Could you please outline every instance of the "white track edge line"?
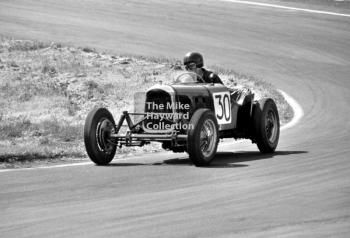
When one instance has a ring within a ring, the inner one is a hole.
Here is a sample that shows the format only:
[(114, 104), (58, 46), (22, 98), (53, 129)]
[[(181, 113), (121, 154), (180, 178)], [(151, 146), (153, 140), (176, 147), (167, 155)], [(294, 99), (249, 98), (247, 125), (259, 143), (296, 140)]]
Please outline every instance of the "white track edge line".
[(30, 170), (48, 169), (55, 168), (71, 167), (78, 166), (80, 166), (94, 164), (91, 162), (82, 162), (80, 163), (62, 164), (58, 165), (46, 166), (42, 166), (26, 168), (21, 168), (3, 169), (1, 170), (0, 168), (0, 173), (5, 172), (25, 171)]
[(299, 103), (292, 97), (283, 91), (279, 89), (278, 90), (282, 95), (289, 105), (292, 107), (294, 115), (291, 121), (281, 127), (281, 131), (285, 130), (294, 126), (300, 121), (304, 114), (303, 110)]
[(280, 5), (265, 3), (251, 1), (233, 0), (219, 0), (221, 1), (235, 3), (250, 5), (260, 6), (267, 7), (283, 9), (290, 10), (300, 11), (312, 13), (330, 15), (346, 17), (350, 17), (350, 14), (346, 14), (333, 12), (327, 11), (316, 10), (301, 8), (284, 6)]

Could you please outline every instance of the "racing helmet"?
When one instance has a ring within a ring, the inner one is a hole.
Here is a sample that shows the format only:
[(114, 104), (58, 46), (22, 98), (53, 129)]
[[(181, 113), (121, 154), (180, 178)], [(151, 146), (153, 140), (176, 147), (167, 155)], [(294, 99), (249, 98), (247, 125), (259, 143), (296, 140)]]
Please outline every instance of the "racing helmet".
[(194, 52), (189, 52), (185, 55), (184, 60), (184, 65), (188, 65), (190, 63), (195, 63), (197, 68), (202, 68), (204, 64), (203, 57), (200, 53)]

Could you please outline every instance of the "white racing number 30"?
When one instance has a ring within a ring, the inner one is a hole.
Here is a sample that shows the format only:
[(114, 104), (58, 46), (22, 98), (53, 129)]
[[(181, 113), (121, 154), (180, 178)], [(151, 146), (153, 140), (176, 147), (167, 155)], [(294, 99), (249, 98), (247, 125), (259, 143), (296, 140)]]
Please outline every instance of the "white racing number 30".
[(218, 93), (213, 93), (214, 106), (216, 118), (217, 118), (218, 125), (231, 123), (231, 106), (230, 93), (228, 92), (220, 92)]

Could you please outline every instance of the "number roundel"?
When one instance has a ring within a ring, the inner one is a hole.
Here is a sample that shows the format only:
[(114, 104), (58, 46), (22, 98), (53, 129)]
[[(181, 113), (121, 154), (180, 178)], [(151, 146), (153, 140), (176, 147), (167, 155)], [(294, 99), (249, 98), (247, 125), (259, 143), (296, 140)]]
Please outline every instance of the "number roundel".
[(214, 107), (215, 111), (215, 115), (217, 119), (219, 125), (222, 124), (226, 124), (231, 123), (231, 109), (230, 96), (229, 92), (220, 92), (218, 93), (213, 93)]

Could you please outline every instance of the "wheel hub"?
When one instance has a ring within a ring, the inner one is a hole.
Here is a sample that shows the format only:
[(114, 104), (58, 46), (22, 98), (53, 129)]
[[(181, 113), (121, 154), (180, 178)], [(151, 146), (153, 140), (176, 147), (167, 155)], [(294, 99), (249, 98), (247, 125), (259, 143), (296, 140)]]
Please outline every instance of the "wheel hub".
[(200, 148), (202, 152), (205, 156), (209, 156), (212, 152), (215, 146), (215, 143), (217, 136), (215, 129), (215, 125), (213, 121), (211, 120), (206, 120), (201, 130), (200, 137)]
[(276, 139), (277, 135), (277, 118), (274, 112), (272, 110), (267, 113), (265, 121), (265, 130), (267, 138), (270, 143), (274, 143)]
[(110, 142), (110, 136), (114, 131), (113, 123), (109, 120), (106, 118), (102, 118), (98, 124), (97, 127), (96, 132), (97, 144), (100, 150), (106, 153), (107, 154), (111, 154), (113, 150), (113, 143)]

